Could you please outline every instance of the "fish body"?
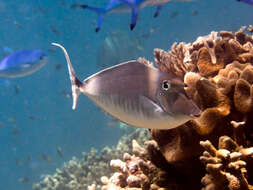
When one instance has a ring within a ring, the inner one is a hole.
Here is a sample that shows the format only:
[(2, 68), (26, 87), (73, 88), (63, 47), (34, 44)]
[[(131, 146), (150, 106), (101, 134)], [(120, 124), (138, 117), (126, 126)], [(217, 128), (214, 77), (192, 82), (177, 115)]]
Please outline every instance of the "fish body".
[(29, 182), (29, 178), (25, 177), (22, 177), (17, 180), (20, 182), (25, 183)]
[(21, 77), (28, 75), (40, 69), (46, 62), (45, 57), (46, 59), (46, 54), (45, 54), (40, 50), (24, 50), (13, 53), (3, 59), (0, 63), (0, 77), (8, 78), (12, 78)]
[(41, 153), (40, 156), (41, 159), (48, 162), (49, 163), (53, 162), (52, 161), (51, 157), (46, 155), (47, 154)]
[(131, 18), (130, 29), (133, 30), (136, 25), (140, 9), (141, 9), (147, 6), (156, 6), (156, 10), (154, 14), (154, 18), (158, 16), (163, 6), (168, 2), (173, 1), (177, 2), (181, 2), (192, 1), (190, 0), (110, 0), (108, 4), (104, 7), (97, 7), (84, 4), (73, 4), (72, 7), (73, 8), (79, 7), (84, 9), (88, 9), (93, 11), (97, 13), (98, 17), (96, 29), (95, 31), (98, 32), (100, 29), (104, 17), (106, 13), (126, 13), (131, 12)]
[(154, 14), (154, 17), (157, 17), (159, 14), (162, 8), (166, 3), (174, 1), (177, 2), (181, 2), (192, 1), (190, 0), (120, 0), (120, 1), (125, 3), (130, 7), (131, 11), (131, 21), (130, 28), (132, 31), (134, 27), (135, 27), (139, 13), (139, 10), (147, 6), (156, 6), (156, 10)]
[(237, 1), (246, 3), (250, 5), (253, 5), (253, 0), (237, 0)]
[(75, 110), (78, 97), (80, 93), (83, 93), (97, 105), (102, 109), (119, 120), (132, 126), (143, 128), (169, 129), (174, 128), (188, 121), (201, 113), (200, 109), (186, 96), (184, 89), (184, 83), (179, 79), (173, 75), (168, 74), (146, 64), (141, 63), (135, 60), (123, 63), (103, 70), (89, 77), (82, 82), (76, 77), (75, 73), (66, 50), (63, 46), (55, 43), (52, 44), (63, 49), (68, 64), (68, 68), (72, 85), (73, 107)]
[(58, 146), (57, 149), (57, 154), (61, 157), (63, 157), (62, 150), (62, 148)]

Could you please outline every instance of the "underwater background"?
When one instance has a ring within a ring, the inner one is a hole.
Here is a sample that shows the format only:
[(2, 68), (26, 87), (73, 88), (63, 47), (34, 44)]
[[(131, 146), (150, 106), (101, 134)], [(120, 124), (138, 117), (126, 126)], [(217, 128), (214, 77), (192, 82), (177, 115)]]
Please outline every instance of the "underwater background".
[[(108, 125), (111, 119), (98, 108), (85, 96), (80, 96), (76, 111), (72, 110), (71, 88), (65, 59), (61, 51), (51, 46), (52, 42), (60, 43), (66, 47), (76, 71), (77, 76), (83, 79), (102, 69), (98, 62), (98, 56), (106, 56), (99, 51), (107, 37), (114, 33), (119, 32), (131, 39), (128, 43), (133, 43), (137, 46), (138, 56), (152, 60), (154, 48), (169, 49), (174, 42), (192, 42), (199, 36), (207, 35), (212, 31), (226, 30), (231, 31), (237, 31), (241, 26), (252, 24), (253, 18), (252, 6), (232, 0), (197, 0), (189, 2), (170, 2), (165, 5), (157, 18), (153, 18), (155, 7), (147, 7), (142, 9), (136, 26), (133, 31), (129, 31), (130, 14), (107, 14), (99, 32), (95, 34), (95, 26), (97, 15), (93, 12), (70, 8), (75, 1), (53, 1), (47, 0), (23, 1), (19, 0), (7, 1), (1, 0), (0, 5), (1, 22), (0, 47), (9, 47), (15, 51), (25, 49), (42, 49), (48, 56), (48, 63), (40, 70), (28, 76), (21, 78), (10, 79), (8, 84), (1, 84), (0, 97), (0, 180), (0, 190), (17, 190), (32, 189), (32, 183), (40, 181), (40, 175), (52, 173), (66, 161), (70, 160), (74, 156), (80, 157), (82, 152), (89, 151), (91, 147), (100, 149), (107, 145), (115, 145), (123, 132), (117, 125), (113, 126)], [(84, 3), (103, 6), (107, 1), (101, 1), (89, 0)], [(62, 149), (62, 158), (56, 151)]]

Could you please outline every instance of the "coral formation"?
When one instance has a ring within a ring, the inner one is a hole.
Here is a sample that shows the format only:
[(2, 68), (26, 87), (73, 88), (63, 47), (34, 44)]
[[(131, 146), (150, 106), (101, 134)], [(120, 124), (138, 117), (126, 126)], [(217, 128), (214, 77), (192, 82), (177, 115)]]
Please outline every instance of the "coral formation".
[[(166, 131), (156, 130), (151, 131), (152, 136), (157, 142), (161, 151), (168, 162), (175, 165), (180, 163), (179, 168), (186, 168), (187, 171), (191, 171), (186, 163), (197, 159), (202, 151), (199, 141), (203, 139), (208, 139), (216, 146), (218, 145), (219, 137), (225, 135), (229, 136), (235, 140), (239, 145), (247, 147), (251, 146), (252, 136), (252, 131), (253, 93), (252, 89), (253, 79), (253, 58), (253, 37), (244, 33), (245, 27), (242, 27), (239, 31), (234, 33), (225, 31), (218, 33), (213, 31), (209, 36), (199, 37), (193, 44), (173, 44), (171, 51), (167, 52), (157, 49), (154, 50), (155, 60), (160, 70), (167, 72), (171, 72), (182, 78), (187, 86), (185, 90), (188, 95), (203, 111), (200, 117), (185, 124), (175, 129)], [(229, 183), (224, 183), (220, 186), (209, 186), (205, 189), (233, 189)], [(202, 181), (211, 183), (216, 180), (220, 179), (221, 175), (212, 175), (208, 177), (204, 177)], [(240, 189), (249, 189), (250, 187), (245, 181), (245, 184), (240, 184)], [(190, 166), (200, 168), (199, 163), (195, 162)], [(237, 176), (239, 180), (246, 179)], [(238, 168), (244, 166), (233, 165)], [(209, 172), (210, 168), (208, 164), (207, 171)], [(222, 167), (217, 163), (216, 167)], [(201, 168), (197, 171), (201, 174)], [(249, 168), (252, 168), (251, 162)], [(201, 157), (202, 161), (205, 157)]]
[[(117, 171), (109, 178), (105, 176), (102, 177), (101, 180), (104, 185), (102, 187), (103, 190), (118, 189), (124, 188), (128, 188), (145, 189), (143, 190), (150, 189), (151, 185), (155, 186), (154, 180), (154, 176), (158, 176), (159, 171), (158, 170), (148, 157), (147, 149), (141, 147), (134, 139), (132, 145), (133, 155), (126, 153), (123, 156), (123, 161), (119, 160), (120, 159), (115, 160), (111, 160), (110, 164), (112, 168), (113, 168)], [(147, 143), (151, 146), (149, 146), (148, 150), (152, 148), (149, 147), (155, 147), (152, 143)]]
[[(141, 147), (137, 142), (138, 141), (132, 140), (132, 150), (133, 154), (125, 153), (122, 160), (111, 160), (110, 166), (116, 170), (116, 171), (109, 179), (106, 175), (101, 177), (101, 182), (103, 183), (102, 190), (110, 190), (114, 189), (121, 190), (129, 189), (140, 190), (146, 190), (153, 189), (151, 190), (166, 189), (185, 189), (187, 186), (184, 184), (186, 180), (179, 179), (182, 173), (178, 172), (174, 169), (172, 165), (168, 165), (166, 160), (161, 153), (158, 147), (156, 142), (153, 140), (147, 141), (145, 142), (146, 148)], [(96, 185), (94, 184), (89, 187), (94, 190), (96, 189)], [(166, 172), (170, 170), (170, 173)]]
[(78, 159), (74, 157), (67, 163), (63, 165), (62, 169), (57, 169), (55, 175), (45, 175), (40, 183), (37, 183), (32, 186), (34, 190), (68, 190), (80, 190), (87, 189), (90, 184), (98, 184), (99, 188), (100, 181), (100, 177), (106, 175), (113, 174), (114, 170), (110, 168), (109, 164), (111, 160), (121, 156), (126, 152), (130, 152), (132, 139), (136, 139), (141, 144), (150, 139), (150, 135), (146, 129), (133, 129), (128, 132), (130, 133), (121, 137), (116, 147), (107, 147), (103, 148), (100, 152), (93, 148), (88, 153), (84, 151), (82, 159)]
[[(253, 66), (251, 65), (253, 53), (253, 38), (244, 33), (243, 28), (234, 34), (226, 31), (221, 31), (219, 37), (217, 32), (211, 32), (209, 36), (199, 37), (193, 44), (173, 44), (171, 51), (167, 52), (157, 49), (154, 51), (156, 63), (161, 70), (166, 72), (170, 71), (180, 77), (184, 78), (184, 81), (187, 86), (185, 90), (190, 98), (192, 98), (203, 111), (200, 117), (187, 123), (179, 128), (168, 131), (160, 131), (152, 130), (153, 137), (158, 143), (162, 152), (169, 162), (180, 161), (200, 154), (201, 150), (197, 140), (204, 138), (211, 139), (217, 144), (219, 136), (226, 135), (233, 135), (234, 129), (231, 125), (230, 121), (246, 121), (244, 131), (250, 132), (252, 130), (251, 125), (252, 101), (252, 88), (251, 90), (253, 71)], [(186, 142), (191, 142), (191, 138), (194, 138), (192, 147)], [(175, 150), (173, 156), (171, 156), (171, 149)], [(163, 136), (168, 137), (166, 143)], [(171, 148), (173, 146), (177, 147), (177, 152), (175, 148)], [(195, 151), (192, 151), (193, 147), (195, 147)], [(188, 135), (190, 130), (191, 135)], [(186, 153), (183, 156), (182, 152)]]
[(240, 146), (228, 136), (222, 136), (219, 138), (218, 151), (209, 140), (204, 141), (200, 141), (200, 144), (205, 150), (203, 154), (200, 159), (205, 165), (208, 173), (203, 177), (201, 181), (204, 186), (203, 190), (214, 189), (222, 189), (227, 186), (229, 190), (248, 189), (253, 189), (253, 187), (248, 184), (247, 177), (247, 162), (252, 164), (253, 160), (253, 148), (244, 148)]
[[(119, 152), (111, 152), (101, 159), (95, 159), (88, 164), (95, 164), (99, 168), (94, 175), (88, 167), (81, 166), (73, 171), (66, 166), (64, 170), (73, 178), (74, 173), (80, 170), (87, 179), (87, 174), (92, 177), (84, 183), (91, 190), (101, 189), (200, 189), (202, 184), (206, 190), (219, 190), (252, 189), (253, 179), (253, 149), (252, 145), (253, 127), (253, 37), (244, 32), (247, 27), (243, 27), (238, 31), (234, 33), (226, 31), (212, 32), (208, 35), (200, 37), (193, 43), (174, 43), (169, 52), (159, 49), (154, 49), (155, 62), (160, 70), (164, 72), (172, 73), (184, 80), (186, 93), (202, 110), (201, 116), (173, 129), (167, 130), (149, 130), (153, 140), (146, 142), (146, 148), (141, 147), (133, 140), (133, 154), (129, 154), (129, 147), (133, 138), (127, 142), (128, 149), (123, 149)], [(62, 184), (81, 184), (80, 180), (68, 180), (61, 178)], [(37, 185), (35, 189), (41, 189), (51, 182), (48, 180)], [(146, 64), (153, 64), (142, 57), (139, 61)], [(109, 168), (104, 162), (110, 161), (111, 166), (116, 172)], [(57, 174), (51, 179), (58, 180), (61, 174)], [(119, 157), (123, 154), (123, 160), (111, 160)], [(247, 31), (252, 32), (252, 25)], [(81, 189), (79, 188), (68, 188), (64, 189)]]

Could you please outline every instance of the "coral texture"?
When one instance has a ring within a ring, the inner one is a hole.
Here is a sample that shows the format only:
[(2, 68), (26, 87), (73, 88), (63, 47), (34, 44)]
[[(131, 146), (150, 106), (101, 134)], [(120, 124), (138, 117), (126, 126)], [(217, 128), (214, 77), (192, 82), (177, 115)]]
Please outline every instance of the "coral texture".
[[(110, 164), (112, 168), (113, 168), (117, 171), (109, 178), (105, 176), (102, 177), (101, 180), (104, 185), (102, 187), (103, 190), (130, 188), (149, 190), (151, 185), (154, 186), (155, 184), (154, 180), (154, 176), (158, 176), (159, 172), (155, 165), (149, 160), (147, 150), (143, 148), (133, 139), (132, 144), (133, 155), (126, 153), (123, 156), (123, 161), (119, 160), (120, 159), (115, 160), (111, 160)], [(150, 147), (155, 147), (152, 143), (148, 143), (149, 147), (148, 149), (152, 149)], [(160, 182), (163, 179), (159, 178)]]
[[(162, 155), (158, 147), (156, 142), (154, 140), (146, 141), (145, 143), (146, 147), (144, 148), (139, 145), (134, 139), (132, 142), (132, 150), (133, 154), (125, 153), (122, 160), (111, 160), (110, 165), (116, 171), (110, 178), (106, 176), (101, 176), (101, 182), (103, 183), (102, 190), (110, 190), (114, 189), (121, 190), (129, 189), (140, 190), (146, 190), (153, 189), (151, 190), (166, 189), (186, 189), (185, 180), (181, 179), (182, 175), (175, 170), (172, 166), (168, 164), (166, 160)], [(90, 186), (90, 189), (96, 189), (96, 185), (94, 184)]]
[[(159, 130), (151, 130), (152, 138), (157, 141), (159, 147), (162, 153), (168, 162), (175, 165), (179, 168), (185, 170), (188, 175), (192, 174), (193, 168), (200, 168), (193, 170), (201, 176), (202, 170), (197, 160), (202, 151), (199, 141), (204, 139), (208, 139), (216, 146), (218, 147), (219, 137), (226, 135), (234, 139), (235, 142), (241, 146), (248, 147), (252, 146), (252, 136), (253, 96), (253, 65), (253, 37), (244, 33), (245, 27), (242, 27), (239, 31), (234, 33), (225, 31), (218, 32), (213, 32), (209, 35), (201, 37), (191, 44), (173, 44), (169, 53), (159, 49), (154, 49), (155, 60), (160, 70), (167, 72), (171, 72), (182, 78), (187, 86), (185, 90), (188, 95), (203, 111), (200, 117), (188, 122), (182, 126), (175, 129), (165, 131)], [(239, 189), (249, 189), (252, 187), (248, 183), (245, 176), (245, 171), (246, 162), (248, 167), (252, 169), (252, 163), (244, 160), (236, 162), (241, 166), (231, 162), (229, 166), (219, 163), (215, 164), (216, 170), (216, 174), (212, 173), (215, 169), (209, 167), (211, 163), (208, 163), (206, 169), (210, 174), (203, 178), (202, 182), (207, 185), (206, 189), (236, 189), (232, 184), (237, 178)], [(223, 167), (236, 167), (239, 174), (230, 173)], [(226, 153), (228, 163), (236, 153), (227, 153), (230, 151), (239, 151), (228, 149)], [(252, 182), (252, 171), (248, 169), (249, 182)], [(223, 174), (223, 183), (219, 184), (214, 182), (221, 180)], [(222, 167), (224, 173), (218, 173), (217, 170), (221, 170)], [(230, 179), (225, 182), (224, 175)], [(215, 158), (216, 154), (208, 152)], [(202, 162), (206, 157), (201, 157)], [(189, 162), (194, 163), (189, 166)], [(210, 162), (215, 160), (213, 157)]]
[[(210, 139), (217, 144), (219, 136), (226, 135), (233, 135), (234, 131), (230, 121), (245, 121), (244, 133), (250, 138), (252, 128), (252, 118), (251, 120), (253, 101), (252, 103), (253, 95), (252, 87), (253, 79), (253, 68), (252, 64), (253, 48), (253, 38), (244, 33), (243, 28), (234, 34), (226, 31), (221, 31), (219, 36), (217, 32), (211, 32), (211, 34), (203, 37), (199, 37), (196, 41), (191, 44), (173, 44), (169, 53), (159, 49), (154, 49), (155, 60), (160, 70), (167, 72), (171, 72), (182, 78), (187, 86), (185, 90), (190, 98), (194, 100), (203, 111), (200, 117), (187, 123), (184, 125), (172, 130), (166, 131), (152, 130), (152, 136), (157, 142), (163, 154), (169, 162), (182, 161), (200, 154), (201, 149), (197, 142), (204, 137)], [(192, 142), (191, 146), (186, 142)]]
[(200, 144), (205, 150), (203, 154), (200, 159), (205, 165), (208, 173), (203, 177), (201, 181), (205, 188), (202, 190), (211, 190), (209, 189), (216, 190), (222, 189), (225, 187), (230, 190), (236, 190), (253, 189), (253, 187), (248, 184), (247, 177), (247, 162), (252, 164), (253, 158), (253, 148), (244, 148), (240, 146), (228, 136), (223, 136), (219, 138), (218, 151), (209, 140), (201, 141)]
[(45, 175), (40, 183), (33, 184), (33, 190), (80, 190), (87, 189), (90, 184), (97, 184), (99, 189), (101, 183), (100, 180), (101, 176), (113, 174), (114, 170), (109, 166), (111, 160), (121, 156), (126, 152), (130, 152), (132, 139), (136, 139), (143, 144), (146, 140), (150, 139), (150, 135), (146, 129), (136, 129), (126, 135), (122, 136), (118, 143), (117, 147), (107, 147), (103, 148), (100, 152), (93, 148), (88, 153), (86, 152), (83, 153), (83, 158), (80, 160), (74, 157), (67, 163), (63, 165), (62, 169), (57, 169), (55, 175)]

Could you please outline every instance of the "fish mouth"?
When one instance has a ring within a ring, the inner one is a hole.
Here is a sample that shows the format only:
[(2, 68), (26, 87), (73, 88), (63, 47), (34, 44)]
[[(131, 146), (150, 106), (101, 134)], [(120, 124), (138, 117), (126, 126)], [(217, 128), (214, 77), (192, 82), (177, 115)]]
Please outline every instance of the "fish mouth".
[(202, 111), (199, 107), (194, 101), (190, 100), (191, 104), (190, 112), (189, 113), (191, 114), (188, 114), (192, 117), (197, 118), (195, 117), (200, 117), (200, 116), (202, 113)]
[(196, 106), (194, 110), (192, 110), (192, 114), (191, 112), (190, 116), (195, 118), (196, 117), (200, 117), (201, 113), (202, 115), (202, 110), (201, 110)]

